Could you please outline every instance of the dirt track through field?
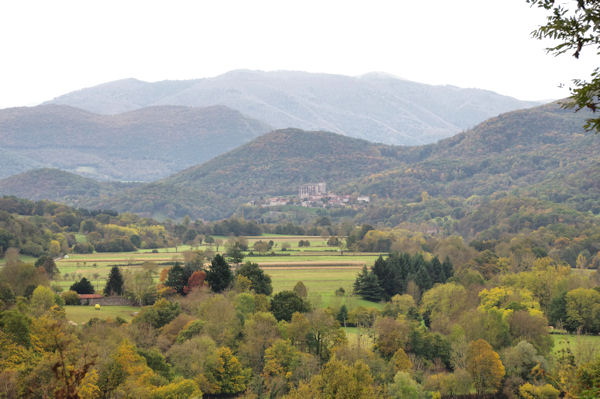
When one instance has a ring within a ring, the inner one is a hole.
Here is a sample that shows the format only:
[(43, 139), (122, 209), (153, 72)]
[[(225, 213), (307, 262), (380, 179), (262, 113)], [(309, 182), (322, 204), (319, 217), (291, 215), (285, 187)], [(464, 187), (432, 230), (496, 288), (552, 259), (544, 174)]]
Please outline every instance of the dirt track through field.
[(260, 262), (258, 266), (265, 267), (294, 267), (310, 266), (312, 267), (317, 266), (328, 267), (326, 266), (348, 267), (352, 266), (357, 267), (362, 267), (366, 263), (362, 261), (320, 261), (316, 260), (314, 261), (304, 261), (276, 262)]
[(265, 270), (320, 270), (343, 269), (355, 269), (357, 270), (362, 269), (362, 266), (349, 265), (345, 266), (329, 266), (325, 265), (321, 266), (281, 266), (265, 266), (261, 265), (260, 267)]

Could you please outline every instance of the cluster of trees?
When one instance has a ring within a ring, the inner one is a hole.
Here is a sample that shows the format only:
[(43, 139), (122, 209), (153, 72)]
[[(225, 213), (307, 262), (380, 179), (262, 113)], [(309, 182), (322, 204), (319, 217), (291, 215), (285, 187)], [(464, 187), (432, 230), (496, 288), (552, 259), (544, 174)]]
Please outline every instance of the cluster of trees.
[[(380, 309), (364, 307), (347, 298), (345, 302), (332, 301), (328, 308), (319, 308), (310, 303), (306, 286), (300, 282), (292, 290), (273, 294), (270, 278), (255, 264), (247, 261), (234, 272), (224, 257), (215, 254), (207, 271), (197, 266), (197, 259), (189, 257), (185, 264), (166, 268), (151, 304), (141, 308), (131, 322), (93, 320), (80, 327), (68, 323), (62, 306), (69, 301), (69, 292), (59, 295), (48, 287), (44, 266), (27, 268), (24, 264), (8, 264), (0, 275), (0, 382), (7, 397), (33, 398), (43, 396), (101, 398), (133, 397), (158, 398), (217, 396), (307, 398), (415, 398), (500, 393), (508, 398), (595, 397), (600, 367), (599, 348), (570, 346), (555, 352), (548, 328), (547, 314), (556, 314), (564, 298), (565, 322), (581, 320), (580, 330), (592, 332), (597, 326), (600, 292), (599, 283), (546, 257), (537, 261), (534, 269), (486, 279), (474, 277), (477, 271), (461, 272), (418, 293), (395, 291)], [(445, 275), (443, 263), (438, 266), (422, 257), (403, 254), (380, 260), (373, 269), (381, 273), (400, 273), (411, 264), (435, 274)], [(144, 276), (145, 270), (133, 272), (113, 268), (105, 293), (131, 290), (132, 272)], [(358, 336), (351, 339), (344, 333), (343, 325), (357, 326)], [(27, 288), (32, 280), (38, 283), (33, 290)]]
[(354, 282), (354, 290), (356, 294), (370, 301), (388, 300), (395, 295), (409, 292), (416, 297), (433, 287), (436, 283), (444, 283), (454, 275), (454, 269), (448, 257), (442, 264), (437, 257), (433, 257), (429, 262), (420, 254), (411, 255), (407, 253), (393, 253), (387, 258), (379, 257), (369, 272), (365, 266)]
[(76, 209), (48, 201), (40, 201), (36, 202), (3, 196), (0, 200), (0, 257), (9, 248), (18, 248), (22, 254), (38, 257), (43, 255), (53, 257), (70, 252), (82, 253), (101, 252), (116, 252), (133, 251), (139, 248), (155, 248), (177, 243), (174, 235), (158, 222), (129, 214), (121, 214), (111, 211), (91, 211), (83, 209)]
[[(572, 346), (555, 353), (548, 326), (586, 333), (600, 333), (600, 274), (576, 269), (546, 253), (537, 241), (512, 239), (508, 258), (495, 255), (502, 242), (475, 240), (469, 246), (457, 237), (435, 238), (419, 233), (397, 229), (388, 231), (362, 226), (351, 230), (357, 244), (376, 233), (389, 234), (392, 246), (406, 251), (379, 258), (370, 271), (365, 268), (358, 276), (354, 289), (365, 299), (385, 302), (381, 308), (361, 306), (339, 289), (327, 308), (311, 303), (305, 284), (297, 283), (293, 291), (273, 292), (270, 277), (253, 262), (245, 262), (232, 271), (230, 251), (248, 249), (246, 239), (234, 236), (223, 245), (229, 257), (207, 251), (184, 252), (185, 263), (161, 269), (150, 262), (135, 270), (112, 269), (103, 293), (125, 296), (144, 306), (130, 324), (122, 320), (104, 322), (96, 320), (77, 328), (67, 323), (61, 306), (78, 302), (77, 293), (94, 292), (84, 278), (61, 294), (48, 288), (56, 267), (51, 257), (41, 257), (35, 265), (19, 262), (16, 250), (7, 251), (7, 265), (0, 271), (0, 383), (15, 397), (37, 397), (46, 392), (59, 397), (65, 391), (77, 392), (81, 397), (193, 397), (202, 395), (245, 395), (250, 397), (325, 398), (340, 392), (341, 397), (387, 397), (396, 398), (502, 392), (507, 398), (534, 397), (585, 396), (594, 391), (597, 349)], [(68, 337), (69, 345), (40, 347), (37, 341), (47, 339), (48, 326), (41, 328), (37, 320), (45, 320), (64, 335)], [(341, 326), (357, 326), (358, 338), (349, 339)], [(522, 253), (525, 248), (535, 255), (530, 259)], [(74, 376), (65, 379), (63, 371)]]

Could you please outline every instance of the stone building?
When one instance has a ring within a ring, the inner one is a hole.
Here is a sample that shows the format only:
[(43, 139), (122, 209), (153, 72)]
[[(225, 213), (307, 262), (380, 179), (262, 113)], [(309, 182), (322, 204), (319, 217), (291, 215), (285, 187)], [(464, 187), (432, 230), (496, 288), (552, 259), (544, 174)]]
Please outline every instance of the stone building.
[(325, 195), (327, 193), (326, 186), (326, 182), (319, 182), (321, 183), (316, 183), (304, 184), (300, 186), (299, 193), (299, 197), (302, 201), (302, 199), (306, 199), (310, 197), (321, 196)]

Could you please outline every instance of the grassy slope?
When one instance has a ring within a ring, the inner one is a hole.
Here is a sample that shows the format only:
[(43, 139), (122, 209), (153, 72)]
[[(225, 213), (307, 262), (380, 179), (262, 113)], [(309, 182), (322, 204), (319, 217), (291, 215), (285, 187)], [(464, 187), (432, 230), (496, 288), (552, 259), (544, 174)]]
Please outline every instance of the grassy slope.
[(88, 321), (92, 318), (107, 319), (115, 320), (118, 316), (127, 321), (130, 321), (134, 316), (135, 312), (138, 312), (141, 308), (128, 306), (104, 306), (96, 310), (94, 306), (65, 306), (67, 319), (78, 324), (86, 323)]

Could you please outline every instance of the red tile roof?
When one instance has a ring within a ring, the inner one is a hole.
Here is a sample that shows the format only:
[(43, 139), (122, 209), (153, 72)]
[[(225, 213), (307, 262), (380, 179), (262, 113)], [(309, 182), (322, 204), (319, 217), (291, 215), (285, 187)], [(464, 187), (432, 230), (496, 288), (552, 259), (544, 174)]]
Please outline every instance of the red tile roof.
[(79, 294), (79, 298), (82, 299), (96, 299), (103, 298), (103, 295), (99, 294)]

